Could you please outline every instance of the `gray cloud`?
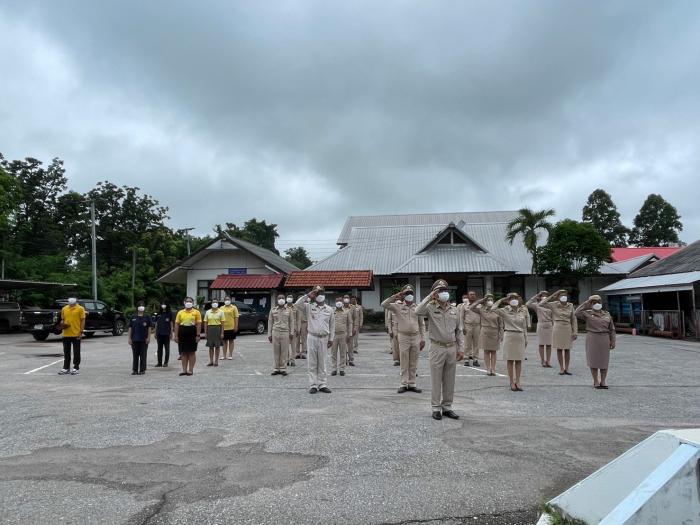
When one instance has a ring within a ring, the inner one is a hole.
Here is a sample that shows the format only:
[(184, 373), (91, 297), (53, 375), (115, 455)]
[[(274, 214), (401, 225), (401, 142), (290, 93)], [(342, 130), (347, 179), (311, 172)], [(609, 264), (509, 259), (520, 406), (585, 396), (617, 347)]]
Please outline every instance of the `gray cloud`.
[[(552, 206), (560, 215), (578, 218), (587, 195), (598, 186), (610, 191), (628, 224), (649, 192), (659, 192), (678, 207), (685, 223), (684, 240), (700, 238), (700, 214), (696, 210), (698, 154), (699, 71), (694, 62), (700, 50), (700, 6), (690, 2), (664, 3), (637, 1), (593, 4), (589, 2), (311, 2), (28, 2), (0, 6), (0, 68), (11, 81), (0, 84), (0, 150), (7, 156), (64, 157), (74, 186), (83, 190), (104, 179), (140, 186), (170, 207), (174, 225), (209, 230), (213, 224), (261, 216), (279, 224), (284, 240), (305, 240), (318, 257), (332, 249), (332, 242), (347, 214), (443, 211)], [(314, 206), (323, 206), (324, 214), (311, 213)]]

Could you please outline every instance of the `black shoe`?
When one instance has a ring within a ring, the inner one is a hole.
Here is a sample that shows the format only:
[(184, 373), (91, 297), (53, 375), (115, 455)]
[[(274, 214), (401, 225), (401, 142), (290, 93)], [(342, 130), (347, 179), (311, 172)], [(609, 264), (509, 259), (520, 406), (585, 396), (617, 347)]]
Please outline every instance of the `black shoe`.
[(162, 367), (168, 367), (168, 363), (167, 362), (163, 364)]
[(340, 371), (339, 374), (341, 376), (345, 376), (345, 372), (344, 371)]
[(282, 371), (281, 370), (280, 375), (285, 376), (289, 375), (288, 374), (286, 371)]
[(306, 354), (302, 354), (301, 357), (301, 359), (307, 359), (307, 358)]
[(336, 372), (335, 370), (331, 372), (332, 377), (333, 376), (336, 376), (337, 374), (337, 370)]
[(296, 365), (294, 360), (292, 360), (288, 363), (288, 367), (289, 366), (295, 367)]
[(400, 366), (400, 362), (398, 361), (394, 361), (393, 364), (393, 366)]
[(447, 410), (449, 411), (444, 411), (443, 410), (442, 415), (451, 419), (455, 419), (455, 420), (459, 419), (460, 416), (453, 411), (451, 410)]
[(441, 420), (442, 418), (442, 414), (438, 411), (433, 411), (432, 414), (432, 418), (436, 420)]
[(402, 386), (398, 388), (397, 393), (402, 394), (400, 393), (404, 393), (408, 391), (408, 387), (404, 386)]
[(280, 372), (276, 370), (274, 371), (269, 375), (274, 376), (279, 375), (280, 373)]
[(348, 364), (348, 366), (352, 366), (354, 367), (355, 365), (353, 361), (350, 361)]
[(186, 376), (189, 374), (186, 372), (183, 372), (179, 373), (179, 376)]
[(331, 390), (327, 387), (324, 386), (324, 387), (319, 388), (319, 392), (327, 393), (331, 393)]
[(211, 362), (209, 363), (205, 366), (210, 367), (215, 366), (213, 365), (215, 364)]
[(468, 360), (464, 362), (464, 366), (467, 367), (471, 366), (470, 365), (470, 363)]
[(163, 365), (159, 363), (159, 364), (154, 365), (154, 367), (162, 367)]
[(564, 371), (564, 374), (567, 375), (571, 375), (573, 374), (568, 371)]
[(136, 371), (132, 371), (131, 375), (138, 375), (138, 372)]
[(145, 373), (145, 371), (141, 371), (140, 370), (139, 375), (144, 375)]
[(353, 351), (354, 354), (358, 354), (359, 352), (356, 350)]
[(414, 386), (409, 386), (407, 387), (408, 391), (409, 391), (417, 393), (422, 393), (422, 389), (418, 388)]
[(480, 364), (478, 360), (474, 360), (473, 365), (473, 366), (478, 367), (480, 366)]
[(318, 389), (314, 387), (311, 387), (309, 391), (310, 394), (314, 394), (318, 393)]

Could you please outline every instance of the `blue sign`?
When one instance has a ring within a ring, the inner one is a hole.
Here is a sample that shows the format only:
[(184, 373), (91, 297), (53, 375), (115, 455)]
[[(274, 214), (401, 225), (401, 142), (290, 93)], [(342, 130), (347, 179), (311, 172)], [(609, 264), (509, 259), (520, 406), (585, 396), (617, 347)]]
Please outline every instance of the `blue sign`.
[(228, 274), (231, 275), (246, 275), (247, 273), (247, 268), (228, 268)]

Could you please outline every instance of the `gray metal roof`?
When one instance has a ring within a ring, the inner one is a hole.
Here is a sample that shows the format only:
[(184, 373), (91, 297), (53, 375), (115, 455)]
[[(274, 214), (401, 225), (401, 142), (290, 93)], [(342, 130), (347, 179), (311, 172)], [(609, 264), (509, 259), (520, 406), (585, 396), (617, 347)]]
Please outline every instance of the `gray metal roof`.
[(467, 271), (471, 273), (512, 273), (512, 269), (507, 266), (488, 253), (484, 254), (474, 250), (467, 250), (460, 246), (439, 246), (438, 246), (428, 252), (413, 256), (406, 263), (395, 268), (394, 273), (400, 274), (433, 273), (459, 273)]
[(665, 258), (660, 260), (633, 273), (632, 277), (639, 277), (700, 271), (700, 240), (689, 245)]
[(646, 263), (651, 259), (658, 258), (655, 254), (652, 253), (632, 258), (622, 261), (611, 263), (604, 263), (598, 272), (603, 275), (626, 275), (634, 271), (641, 266)]
[(222, 232), (223, 237), (236, 246), (250, 252), (269, 264), (271, 266), (283, 273), (288, 274), (294, 271), (299, 271), (300, 269), (282, 257), (267, 249), (256, 245), (236, 237), (231, 236), (225, 232)]
[(642, 277), (631, 277), (614, 283), (600, 289), (601, 292), (611, 295), (634, 293), (647, 293), (663, 291), (671, 291), (692, 289), (693, 282), (700, 281), (700, 271), (689, 272)]

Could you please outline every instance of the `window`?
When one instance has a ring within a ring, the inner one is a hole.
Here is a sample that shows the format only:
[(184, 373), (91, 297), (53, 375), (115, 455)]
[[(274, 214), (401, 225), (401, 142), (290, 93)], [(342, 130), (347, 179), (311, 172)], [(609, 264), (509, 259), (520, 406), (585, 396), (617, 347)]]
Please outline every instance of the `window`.
[(408, 282), (408, 278), (398, 278), (394, 279), (388, 278), (380, 279), (380, 296), (382, 301), (394, 294), (399, 292)]
[(209, 301), (211, 297), (210, 296), (210, 286), (213, 281), (211, 280), (197, 280), (197, 296), (195, 299), (196, 301), (199, 297), (203, 297), (205, 301)]
[(96, 310), (96, 307), (94, 302), (90, 301), (86, 301), (85, 303), (84, 301), (84, 308), (88, 311), (92, 311)]
[(483, 277), (467, 277), (467, 291), (474, 291), (479, 298), (484, 296), (484, 281)]
[(106, 309), (107, 308), (105, 304), (101, 302), (96, 302), (96, 307), (98, 311), (102, 311)]
[(522, 297), (524, 297), (525, 289), (523, 276), (505, 276), (501, 277), (493, 276), (493, 291), (494, 293), (502, 296), (512, 292), (518, 293)]

